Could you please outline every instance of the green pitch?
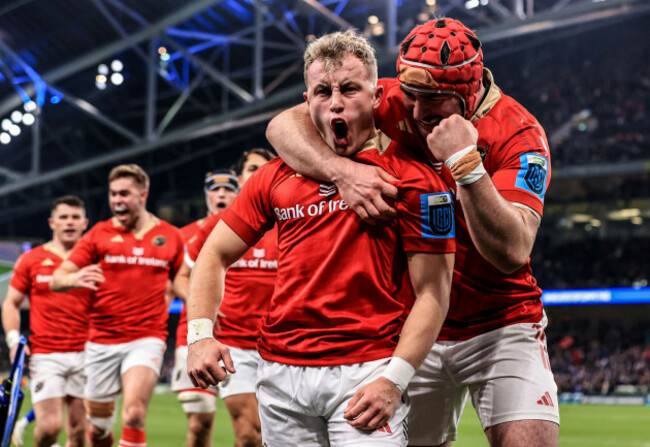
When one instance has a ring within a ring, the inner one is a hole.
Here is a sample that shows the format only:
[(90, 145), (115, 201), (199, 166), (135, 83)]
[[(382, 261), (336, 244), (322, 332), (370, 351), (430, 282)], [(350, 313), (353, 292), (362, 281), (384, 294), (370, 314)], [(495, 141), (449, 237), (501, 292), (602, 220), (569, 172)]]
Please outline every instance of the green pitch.
[[(585, 405), (563, 405), (560, 409), (562, 421), (560, 432), (560, 447), (650, 447), (650, 406), (607, 406)], [(174, 394), (157, 394), (152, 400), (147, 421), (147, 433), (148, 445), (152, 447), (183, 447), (186, 428), (185, 416)], [(470, 404), (464, 414), (459, 431), (459, 439), (453, 447), (489, 447), (474, 411)], [(216, 419), (213, 440), (213, 447), (231, 447), (234, 442), (229, 416), (220, 399)], [(25, 446), (34, 445), (32, 435), (33, 423), (25, 437)], [(29, 410), (29, 402), (24, 403), (22, 414)], [(118, 432), (115, 439), (119, 439), (119, 422), (116, 426)], [(59, 442), (64, 446), (64, 438)]]

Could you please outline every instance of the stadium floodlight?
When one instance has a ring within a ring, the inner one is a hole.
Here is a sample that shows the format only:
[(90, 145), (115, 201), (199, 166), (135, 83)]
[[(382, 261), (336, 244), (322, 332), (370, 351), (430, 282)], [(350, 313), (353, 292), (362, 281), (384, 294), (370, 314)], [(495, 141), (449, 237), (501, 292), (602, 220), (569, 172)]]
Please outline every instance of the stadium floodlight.
[(163, 46), (162, 46), (158, 48), (158, 52), (160, 56), (161, 55), (167, 53), (167, 49)]
[(431, 6), (435, 6), (436, 4), (436, 0), (426, 0), (426, 5)]
[(160, 55), (160, 59), (165, 62), (169, 61), (170, 59), (170, 55), (168, 53), (164, 53)]
[(13, 123), (8, 119), (3, 119), (0, 125), (1, 126), (3, 130), (7, 131), (12, 127)]
[(109, 69), (107, 65), (105, 64), (100, 64), (98, 67), (98, 73), (105, 76), (108, 75), (109, 71)]
[(21, 131), (20, 127), (16, 125), (13, 125), (8, 131), (13, 137), (20, 135)]
[(634, 225), (642, 225), (643, 223), (643, 218), (640, 216), (635, 216), (630, 219), (630, 222)]
[(9, 144), (11, 140), (11, 136), (7, 133), (6, 132), (2, 132), (1, 134), (0, 132), (0, 143), (5, 144), (3, 145)]
[(111, 73), (110, 79), (111, 83), (115, 85), (120, 85), (123, 83), (124, 79), (123, 75), (120, 73), (113, 73), (112, 75)]
[(28, 102), (24, 104), (24, 110), (27, 112), (32, 112), (36, 110), (37, 106), (35, 102), (33, 101), (28, 101)]
[(468, 9), (473, 9), (479, 6), (479, 0), (469, 0), (465, 2), (465, 8)]
[(24, 125), (29, 126), (33, 125), (35, 121), (35, 116), (30, 113), (25, 113), (23, 116), (23, 117), (22, 121)]
[(368, 23), (372, 24), (370, 25), (375, 25), (379, 23), (379, 18), (375, 15), (370, 15), (367, 20), (368, 20)]
[(101, 90), (105, 90), (107, 86), (106, 83), (104, 83), (96, 82), (95, 84), (98, 89)]
[(385, 30), (383, 23), (380, 22), (372, 27), (372, 32), (373, 36), (379, 36), (384, 34)]
[(18, 110), (16, 110), (12, 112), (10, 116), (12, 121), (17, 124), (21, 122), (22, 121), (23, 113)]
[(115, 72), (121, 72), (123, 69), (123, 63), (118, 59), (116, 59), (111, 62), (111, 69)]

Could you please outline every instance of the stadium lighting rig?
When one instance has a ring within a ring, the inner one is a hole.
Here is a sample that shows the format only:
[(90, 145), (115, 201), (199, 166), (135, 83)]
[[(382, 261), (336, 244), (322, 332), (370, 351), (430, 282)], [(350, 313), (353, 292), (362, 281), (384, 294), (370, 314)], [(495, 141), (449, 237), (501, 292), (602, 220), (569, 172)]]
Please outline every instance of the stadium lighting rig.
[(115, 59), (109, 65), (102, 63), (97, 68), (98, 73), (95, 77), (95, 86), (100, 90), (105, 90), (110, 82), (113, 85), (117, 86), (122, 85), (124, 81), (124, 77), (123, 73), (124, 65), (119, 59)]
[(34, 101), (29, 101), (24, 104), (24, 111), (18, 110), (14, 110), (8, 117), (1, 120), (0, 123), (0, 144), (6, 145), (10, 143), (12, 139), (18, 137), (22, 132), (21, 124), (28, 127), (33, 125), (36, 119), (34, 113), (38, 107)]

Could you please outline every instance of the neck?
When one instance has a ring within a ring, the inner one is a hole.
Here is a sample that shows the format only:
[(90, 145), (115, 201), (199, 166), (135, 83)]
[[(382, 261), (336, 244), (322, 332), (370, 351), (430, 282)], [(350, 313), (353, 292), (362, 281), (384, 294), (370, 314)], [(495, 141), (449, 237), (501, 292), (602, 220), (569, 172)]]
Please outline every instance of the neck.
[(74, 246), (75, 242), (65, 243), (57, 238), (55, 236), (50, 242), (52, 249), (58, 253), (62, 254), (65, 257), (70, 254)]

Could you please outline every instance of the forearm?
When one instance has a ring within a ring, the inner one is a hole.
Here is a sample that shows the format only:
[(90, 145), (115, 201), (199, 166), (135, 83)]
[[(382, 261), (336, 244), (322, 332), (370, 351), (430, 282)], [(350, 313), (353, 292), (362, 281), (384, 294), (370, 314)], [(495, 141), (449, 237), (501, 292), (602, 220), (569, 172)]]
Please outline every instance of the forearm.
[(184, 302), (187, 302), (188, 289), (191, 270), (188, 265), (184, 262), (181, 268), (176, 275), (173, 281), (173, 290), (175, 295)]
[(469, 185), (458, 186), (458, 194), (471, 238), (481, 255), (498, 269), (505, 273), (511, 273), (522, 267), (529, 257), (536, 235), (538, 224), (537, 218), (529, 211), (516, 206), (504, 199), (495, 187), (488, 175), (486, 175), (478, 181)]
[(266, 133), (267, 139), (286, 163), (297, 172), (316, 179), (327, 181), (334, 181), (337, 176), (337, 170), (339, 165), (350, 161), (336, 155), (323, 140), (310, 118), (307, 105), (303, 103), (286, 110), (278, 115), (269, 123)]
[(2, 305), (2, 324), (5, 334), (6, 334), (13, 330), (20, 331), (20, 312), (19, 303), (17, 303), (12, 299), (8, 296), (5, 300)]
[(50, 290), (57, 292), (67, 292), (72, 288), (71, 283), (72, 276), (73, 272), (64, 271), (59, 269), (54, 272), (52, 280), (50, 283)]
[(206, 318), (214, 322), (223, 296), (225, 285), (225, 276), (227, 268), (218, 258), (211, 253), (201, 253), (191, 273), (188, 290), (186, 304), (188, 321), (195, 319)]

